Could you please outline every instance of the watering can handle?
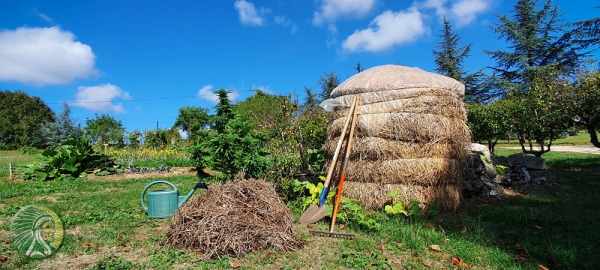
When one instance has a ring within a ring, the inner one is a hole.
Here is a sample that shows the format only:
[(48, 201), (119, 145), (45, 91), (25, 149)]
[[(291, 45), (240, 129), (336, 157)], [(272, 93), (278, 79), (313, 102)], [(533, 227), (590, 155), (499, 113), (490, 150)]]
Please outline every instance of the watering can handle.
[(144, 189), (141, 194), (141, 205), (145, 212), (149, 211), (148, 210), (146, 203), (144, 202), (144, 198), (146, 194), (148, 189), (152, 186), (158, 184), (166, 184), (170, 186), (175, 190), (177, 191), (177, 188), (172, 183), (162, 180), (157, 180), (159, 181), (155, 181), (147, 185)]

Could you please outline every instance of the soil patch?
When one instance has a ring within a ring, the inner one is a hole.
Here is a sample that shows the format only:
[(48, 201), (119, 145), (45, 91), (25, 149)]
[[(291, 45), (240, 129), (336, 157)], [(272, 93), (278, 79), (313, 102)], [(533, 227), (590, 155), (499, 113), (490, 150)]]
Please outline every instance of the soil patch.
[(88, 175), (88, 180), (121, 180), (130, 179), (153, 178), (169, 177), (178, 176), (196, 176), (196, 169), (193, 167), (172, 167), (169, 172), (161, 173), (156, 172), (144, 173), (133, 173), (128, 170), (121, 174), (102, 176), (93, 175), (93, 174)]

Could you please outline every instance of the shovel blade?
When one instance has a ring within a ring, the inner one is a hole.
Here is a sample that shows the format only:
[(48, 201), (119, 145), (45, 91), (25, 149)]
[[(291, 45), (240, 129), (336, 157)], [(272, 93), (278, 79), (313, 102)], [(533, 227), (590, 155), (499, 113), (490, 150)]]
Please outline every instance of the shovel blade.
[(301, 225), (302, 224), (309, 224), (314, 223), (322, 219), (326, 215), (328, 210), (326, 206), (321, 206), (311, 205), (303, 214), (300, 218)]

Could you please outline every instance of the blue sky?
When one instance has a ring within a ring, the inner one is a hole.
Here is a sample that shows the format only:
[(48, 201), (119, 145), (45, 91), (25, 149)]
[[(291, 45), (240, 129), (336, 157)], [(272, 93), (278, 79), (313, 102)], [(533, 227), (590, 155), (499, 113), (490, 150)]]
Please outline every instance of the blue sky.
[[(81, 123), (97, 114), (108, 114), (121, 121), (128, 131), (172, 127), (180, 107), (191, 106), (213, 108), (216, 103), (212, 91), (223, 88), (233, 91), (231, 98), (241, 102), (257, 89), (282, 95), (290, 94), (303, 101), (305, 86), (318, 91), (318, 77), (333, 70), (342, 81), (354, 74), (358, 61), (365, 68), (386, 64), (398, 64), (434, 71), (432, 50), (439, 41), (442, 15), (448, 18), (461, 38), (462, 46), (473, 42), (471, 55), (465, 64), (467, 69), (472, 72), (494, 64), (482, 51), (502, 48), (506, 45), (489, 28), (497, 22), (496, 14), (504, 15), (510, 12), (517, 0), (418, 0), (414, 1), (354, 0), (276, 0), (198, 1), (84, 0), (61, 1), (0, 0), (0, 90), (21, 90), (46, 102), (56, 113), (60, 113), (63, 102), (69, 102), (72, 108), (72, 116)], [(566, 21), (576, 21), (599, 17), (599, 4), (589, 0), (554, 0)]]

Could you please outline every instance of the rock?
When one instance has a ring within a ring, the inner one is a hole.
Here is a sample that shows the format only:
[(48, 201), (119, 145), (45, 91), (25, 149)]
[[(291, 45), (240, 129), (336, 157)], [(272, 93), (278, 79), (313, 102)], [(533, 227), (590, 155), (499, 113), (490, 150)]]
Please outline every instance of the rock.
[(509, 164), (505, 165), (506, 164), (502, 164), (506, 166), (511, 166), (511, 163), (516, 163), (521, 165), (529, 170), (544, 170), (545, 168), (545, 160), (542, 158), (535, 157), (533, 156), (529, 156), (523, 153), (517, 153), (519, 154), (514, 154), (507, 157), (506, 158)]
[(522, 167), (521, 169), (523, 181), (526, 183), (529, 183), (531, 180), (531, 175), (530, 177), (529, 173), (525, 167)]
[(534, 180), (533, 180), (535, 184), (543, 184), (547, 181), (546, 180), (544, 177), (540, 177), (538, 178), (534, 178)]
[(490, 177), (491, 178), (495, 178), (498, 174), (495, 168), (492, 164), (485, 162), (484, 163), (485, 167), (485, 171), (486, 175)]
[(470, 148), (471, 151), (476, 153), (480, 155), (484, 155), (487, 159), (488, 161), (492, 161), (491, 154), (488, 147), (486, 145), (475, 143), (471, 143)]
[(484, 186), (489, 189), (492, 189), (496, 187), (496, 183), (490, 177), (486, 175), (482, 175), (480, 179)]

